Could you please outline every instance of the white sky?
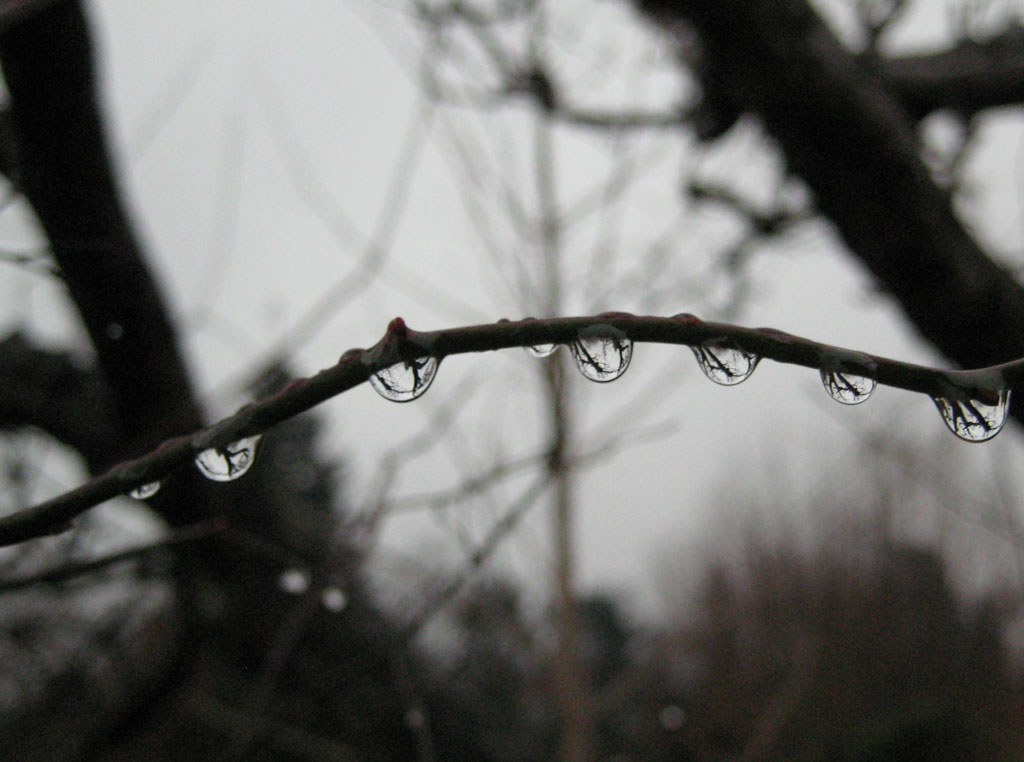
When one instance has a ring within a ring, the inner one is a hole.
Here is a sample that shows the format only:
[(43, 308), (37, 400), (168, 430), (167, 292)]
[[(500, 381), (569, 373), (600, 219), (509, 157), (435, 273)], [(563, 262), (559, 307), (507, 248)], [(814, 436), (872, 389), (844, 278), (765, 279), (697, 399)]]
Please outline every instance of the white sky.
[[(303, 374), (332, 364), (346, 348), (373, 344), (396, 314), (422, 330), (525, 315), (501, 279), (532, 254), (515, 243), (508, 223), (495, 234), (504, 252), (488, 256), (459, 197), (464, 177), (453, 160), (452, 135), (472, 146), (478, 171), (499, 167), (520, 187), (530, 182), (528, 111), (510, 107), (479, 119), (463, 108), (437, 111), (428, 130), (415, 79), (424, 37), (404, 12), (372, 0), (282, 2), (219, 0), (190, 4), (105, 0), (90, 5), (99, 36), (112, 127), (131, 202), (173, 307), (183, 322), (187, 347), (203, 391), (221, 414), (239, 403), (236, 380), (282, 341)], [(655, 567), (706, 535), (724, 511), (722, 496), (765, 482), (784, 498), (814, 478), (859, 479), (856, 454), (868, 433), (892, 429), (900, 438), (940, 444), (971, 480), (994, 459), (1018, 458), (1021, 438), (1015, 430), (982, 447), (961, 444), (948, 434), (929, 400), (882, 388), (867, 405), (845, 410), (827, 399), (815, 374), (766, 362), (739, 388), (717, 388), (702, 377), (686, 349), (639, 346), (625, 378), (600, 388), (578, 377), (581, 427), (593, 432), (638, 398), (666, 397), (642, 425), (675, 421), (675, 435), (626, 450), (582, 476), (578, 520), (582, 586), (628, 593), (640, 608), (651, 606)], [(353, 500), (359, 500), (386, 450), (421, 430), (437, 407), (476, 384), (457, 427), (400, 480), (399, 493), (443, 488), (499, 457), (538, 451), (542, 423), (534, 361), (519, 351), (449, 359), (425, 399), (401, 406), (377, 398), (367, 385), (325, 405), (333, 450), (345, 457)], [(700, 154), (685, 136), (654, 136), (641, 147), (639, 164), (648, 167), (620, 221), (616, 264), (592, 281), (587, 274), (601, 228), (595, 222), (566, 237), (567, 300), (572, 314), (596, 308), (645, 312), (644, 296), (624, 286), (608, 303), (591, 304), (595, 292), (635, 277), (637, 255), (676, 218), (670, 257), (653, 285), (680, 296), (661, 300), (661, 315), (690, 310), (709, 318), (708, 299), (685, 288), (730, 230), (720, 211), (697, 210), (682, 218), (678, 181), (684, 168), (698, 166), (701, 177), (728, 181), (755, 201), (767, 202), (779, 167), (746, 124), (720, 145)], [(898, 311), (838, 248), (828, 227), (814, 223), (754, 258), (752, 292), (735, 321), (747, 325), (768, 325), (826, 342), (914, 361), (937, 362), (904, 326)], [(579, 96), (608, 107), (678, 102), (687, 85), (671, 73), (651, 74), (653, 63), (669, 61), (672, 50), (619, 3), (606, 2), (551, 22), (574, 44), (554, 50)], [(977, 194), (967, 205), (980, 237), (1013, 259), (1021, 248), (1021, 119), (1011, 114), (987, 118), (966, 174)], [(382, 271), (354, 297), (330, 299), (329, 318), (308, 338), (293, 334), (315, 302), (350, 274), (367, 238), (379, 230), (395, 168), (402, 156), (412, 167), (408, 198)], [(492, 502), (440, 519), (394, 520), (386, 536), (388, 549), (410, 551), (429, 566), (460, 532), (478, 538), (517, 491), (503, 488)], [(76, 331), (58, 290), (39, 277), (6, 266), (0, 272), (0, 300), (9, 319), (29, 312), (35, 331), (61, 341)], [(592, 134), (558, 131), (558, 183), (567, 206), (607, 180), (611, 142)], [(501, 556), (500, 564), (535, 581), (548, 566), (546, 517), (538, 507)], [(928, 44), (943, 22), (910, 17), (892, 44)], [(32, 241), (22, 222), (0, 215), (0, 239), (11, 245)], [(605, 50), (618, 51), (625, 63), (605, 71), (595, 64)], [(328, 207), (338, 228), (332, 233), (315, 208)]]

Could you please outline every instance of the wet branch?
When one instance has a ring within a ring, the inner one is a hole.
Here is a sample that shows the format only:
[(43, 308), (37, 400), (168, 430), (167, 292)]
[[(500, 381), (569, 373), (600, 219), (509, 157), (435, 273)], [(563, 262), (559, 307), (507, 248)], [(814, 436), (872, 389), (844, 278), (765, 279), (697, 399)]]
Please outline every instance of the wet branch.
[(945, 370), (921, 366), (820, 343), (769, 328), (748, 328), (702, 320), (688, 315), (669, 318), (607, 313), (597, 316), (501, 322), (426, 332), (413, 331), (398, 317), (390, 323), (384, 337), (370, 349), (349, 349), (338, 363), (308, 378), (296, 379), (275, 395), (247, 406), (218, 423), (188, 435), (172, 438), (142, 457), (120, 463), (94, 479), (55, 498), (0, 518), (0, 547), (67, 530), (74, 518), (92, 507), (138, 487), (162, 479), (175, 470), (190, 465), (198, 453), (211, 448), (222, 449), (244, 437), (256, 435), (362, 383), (381, 370), (428, 356), (438, 357), (552, 343), (571, 345), (585, 328), (590, 336), (605, 329), (617, 339), (624, 335), (632, 341), (734, 349), (778, 362), (872, 378), (878, 384), (962, 402), (994, 400), (1000, 392), (1024, 385), (1024, 359), (976, 370)]

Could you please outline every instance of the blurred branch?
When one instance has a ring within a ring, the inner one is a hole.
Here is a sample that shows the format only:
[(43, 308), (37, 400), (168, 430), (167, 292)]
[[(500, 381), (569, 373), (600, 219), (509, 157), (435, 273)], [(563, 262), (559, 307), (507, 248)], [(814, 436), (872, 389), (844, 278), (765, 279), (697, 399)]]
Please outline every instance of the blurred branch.
[(211, 448), (224, 448), (240, 439), (258, 434), (368, 380), (370, 376), (389, 367), (427, 356), (437, 357), (551, 343), (572, 344), (583, 331), (625, 336), (633, 341), (695, 346), (728, 347), (782, 363), (873, 378), (882, 385), (954, 400), (991, 400), (998, 391), (1024, 385), (1024, 359), (976, 370), (944, 370), (911, 364), (861, 352), (823, 344), (770, 328), (753, 329), (706, 321), (687, 315), (671, 318), (634, 316), (624, 313), (607, 313), (597, 316), (494, 323), (427, 332), (413, 331), (398, 317), (390, 323), (384, 337), (370, 349), (348, 350), (338, 363), (309, 378), (295, 379), (279, 392), (259, 402), (245, 406), (234, 415), (193, 434), (169, 439), (145, 456), (120, 463), (103, 474), (67, 493), (0, 519), (0, 546), (67, 530), (73, 518), (97, 504), (164, 477), (176, 469), (191, 464), (198, 453)]
[(34, 426), (74, 449), (92, 466), (103, 463), (120, 434), (109, 390), (100, 374), (94, 370), (79, 367), (67, 353), (44, 350), (34, 347), (21, 333), (15, 333), (0, 341), (0, 428)]
[(736, 762), (758, 762), (777, 758), (777, 743), (784, 726), (792, 720), (813, 679), (818, 660), (818, 647), (811, 635), (805, 635), (796, 639), (789, 671), (782, 680), (757, 719), (743, 752), (736, 758)]
[(854, 10), (867, 38), (866, 46), (869, 51), (877, 51), (879, 39), (892, 24), (897, 21), (907, 7), (907, 0), (856, 0)]
[[(636, 5), (669, 33), (684, 41), (697, 34), (706, 66), (701, 75), (701, 86), (715, 89), (737, 112), (754, 114), (785, 155), (788, 169), (806, 181), (819, 211), (832, 221), (849, 249), (900, 304), (916, 330), (955, 363), (970, 368), (1024, 355), (1024, 289), (1008, 270), (988, 255), (958, 218), (947, 191), (937, 186), (922, 159), (916, 121), (893, 86), (871, 59), (860, 59), (846, 48), (808, 0), (721, 0), (717, 2), (635, 0)], [(989, 341), (977, 341), (980, 334), (994, 337)], [(1024, 77), (1007, 77), (1019, 84)]]
[[(289, 660), (309, 628), (311, 620), (319, 608), (321, 588), (311, 585), (287, 611), (276, 629), (272, 640), (264, 655), (259, 679), (248, 699), (245, 714), (253, 719), (265, 717), (280, 679)], [(268, 727), (262, 722), (252, 721), (234, 724), (230, 749), (225, 756), (226, 760), (241, 760), (250, 758), (255, 744), (267, 737)]]
[(483, 472), (470, 477), (453, 487), (432, 492), (409, 495), (395, 498), (385, 503), (389, 510), (407, 512), (419, 509), (435, 510), (456, 504), (479, 494), (495, 483), (501, 481), (504, 477), (513, 475), (544, 463), (549, 455), (545, 452), (533, 454), (499, 462)]
[(396, 501), (388, 499), (388, 494), (398, 474), (401, 465), (408, 464), (416, 457), (430, 450), (440, 442), (450, 427), (454, 425), (456, 417), (469, 397), (476, 391), (476, 382), (468, 380), (460, 384), (445, 402), (432, 413), (421, 430), (402, 442), (386, 451), (380, 458), (370, 499), (366, 500), (363, 508), (357, 512), (340, 527), (341, 531), (358, 533), (355, 538), (350, 538), (350, 544), (358, 548), (361, 555), (369, 553), (383, 519), (395, 509)]
[[(89, 26), (81, 2), (66, 0), (61, 2), (9, 3), (0, 6), (0, 13), (20, 13), (18, 24), (0, 24), (0, 63), (10, 100), (3, 121), (3, 133), (11, 132), (17, 153), (17, 186), (30, 203), (49, 241), (53, 256), (96, 351), (98, 367), (111, 391), (112, 421), (122, 426), (121, 436), (106, 448), (106, 466), (145, 450), (163, 438), (199, 427), (202, 419), (180, 351), (177, 335), (124, 205), (102, 118)], [(201, 511), (201, 500), (194, 495), (188, 500), (159, 502), (172, 522), (189, 523), (193, 515), (176, 515), (174, 511)]]
[(716, 202), (734, 211), (746, 220), (754, 233), (760, 237), (768, 237), (776, 235), (793, 225), (806, 220), (812, 216), (812, 212), (809, 208), (792, 210), (778, 209), (771, 211), (762, 211), (730, 189), (695, 181), (686, 188), (693, 200)]
[(88, 560), (66, 563), (50, 569), (23, 575), (0, 578), (0, 593), (13, 591), (39, 584), (53, 584), (105, 569), (116, 564), (145, 557), (163, 549), (186, 543), (199, 541), (224, 531), (228, 526), (226, 520), (221, 517), (206, 522), (173, 530), (165, 537), (149, 543)]
[(227, 735), (234, 733), (240, 728), (259, 725), (263, 730), (268, 745), (276, 751), (298, 759), (316, 760), (320, 762), (361, 762), (365, 757), (350, 746), (310, 732), (304, 728), (269, 717), (252, 715), (227, 703), (211, 693), (196, 690), (189, 698), (184, 709), (194, 720), (213, 727)]
[(552, 473), (546, 470), (533, 481), (493, 527), (485, 538), (470, 555), (461, 572), (453, 577), (432, 594), (408, 621), (403, 630), (404, 635), (411, 639), (456, 595), (467, 585), (472, 575), (489, 559), (500, 543), (515, 527), (523, 516), (536, 502), (547, 488), (552, 480)]
[(936, 110), (947, 109), (969, 116), (987, 109), (1024, 104), (1024, 28), (1015, 25), (983, 42), (965, 40), (947, 50), (936, 53), (897, 57), (879, 57), (872, 62), (879, 70), (886, 84), (894, 90), (907, 109), (918, 119)]

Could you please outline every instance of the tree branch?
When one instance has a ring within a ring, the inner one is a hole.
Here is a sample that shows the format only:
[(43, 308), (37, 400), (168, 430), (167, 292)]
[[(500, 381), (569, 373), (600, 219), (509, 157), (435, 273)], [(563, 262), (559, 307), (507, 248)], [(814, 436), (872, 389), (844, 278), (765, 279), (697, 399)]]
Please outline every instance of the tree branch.
[(1011, 273), (988, 257), (955, 217), (949, 194), (937, 187), (921, 158), (914, 120), (879, 73), (847, 51), (805, 0), (723, 0), (713, 3), (690, 0), (636, 0), (641, 7), (669, 29), (677, 22), (693, 24), (708, 62), (706, 81), (740, 110), (756, 114), (783, 151), (790, 167), (813, 191), (817, 208), (835, 224), (849, 249), (871, 271), (881, 287), (893, 295), (922, 336), (961, 367), (977, 367), (1024, 355), (1024, 290)]
[(80, 2), (73, 0), (20, 4), (32, 8), (16, 24), (0, 27), (0, 64), (10, 97), (9, 122), (16, 143), (19, 186), (29, 200), (49, 240), (55, 260), (97, 352), (98, 365), (109, 387), (116, 417), (123, 426), (119, 446), (108, 450), (107, 465), (149, 448), (167, 436), (198, 428), (203, 423), (161, 294), (146, 263), (122, 201), (103, 128), (89, 30)]
[(20, 334), (13, 334), (0, 342), (0, 428), (34, 426), (74, 449), (84, 458), (91, 470), (109, 463), (110, 452), (120, 435), (108, 389), (98, 373), (77, 367), (66, 353), (51, 352), (35, 348)]
[(119, 464), (88, 483), (48, 501), (0, 518), (0, 547), (65, 530), (74, 517), (96, 505), (149, 482), (161, 480), (177, 469), (190, 464), (198, 453), (210, 448), (223, 448), (240, 439), (260, 433), (366, 381), (371, 375), (395, 365), (428, 356), (437, 357), (551, 343), (572, 344), (585, 329), (590, 335), (612, 335), (618, 340), (712, 347), (730, 347), (783, 363), (871, 378), (883, 385), (954, 400), (993, 400), (999, 391), (1024, 386), (1024, 359), (976, 370), (940, 370), (823, 344), (768, 328), (753, 329), (706, 321), (687, 315), (670, 318), (633, 316), (625, 313), (607, 313), (597, 316), (495, 323), (427, 332), (410, 330), (401, 318), (392, 320), (383, 338), (370, 349), (348, 350), (338, 363), (309, 378), (293, 380), (280, 392), (241, 409), (238, 413), (196, 433), (168, 440), (146, 456)]
[(969, 116), (990, 108), (1024, 104), (1024, 28), (1013, 27), (983, 42), (967, 40), (945, 51), (930, 54), (872, 59), (888, 86), (893, 89), (909, 111), (917, 120), (938, 109), (950, 109)]
[(141, 545), (129, 548), (96, 558), (66, 563), (59, 566), (23, 575), (0, 578), (0, 594), (44, 583), (54, 584), (107, 568), (125, 561), (133, 560), (147, 556), (157, 551), (185, 543), (197, 542), (227, 529), (227, 522), (220, 517), (203, 523), (174, 530), (166, 537)]

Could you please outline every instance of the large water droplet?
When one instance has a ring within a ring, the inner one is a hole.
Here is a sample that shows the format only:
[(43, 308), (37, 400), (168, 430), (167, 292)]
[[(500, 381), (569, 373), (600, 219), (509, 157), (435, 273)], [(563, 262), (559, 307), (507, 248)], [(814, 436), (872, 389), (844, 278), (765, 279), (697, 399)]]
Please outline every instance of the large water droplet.
[(820, 374), (823, 385), (831, 397), (842, 404), (851, 405), (860, 404), (868, 400), (877, 385), (874, 379), (856, 375), (837, 370), (827, 371), (821, 369)]
[(1007, 417), (1010, 401), (1010, 390), (992, 391), (992, 399), (987, 402), (976, 399), (951, 399), (943, 397), (932, 397), (949, 429), (958, 437), (969, 442), (983, 442), (995, 437), (1003, 427)]
[(251, 437), (243, 438), (224, 447), (217, 447), (206, 449), (197, 455), (195, 462), (201, 473), (208, 479), (223, 482), (235, 480), (245, 474), (251, 467), (255, 459), (255, 451), (262, 436), (256, 435)]
[(130, 498), (141, 500), (148, 499), (157, 493), (161, 486), (161, 481), (154, 481), (142, 485), (132, 490), (128, 493)]
[(605, 327), (602, 333), (592, 329), (584, 330), (571, 346), (576, 363), (581, 373), (590, 380), (601, 383), (609, 382), (621, 377), (630, 364), (633, 347), (632, 341), (622, 332), (610, 327)]
[(542, 359), (551, 356), (557, 349), (559, 345), (557, 344), (543, 344), (539, 345), (525, 346), (526, 351), (533, 357)]
[(397, 402), (407, 402), (420, 397), (430, 386), (436, 374), (438, 363), (437, 358), (432, 356), (399, 362), (370, 376), (370, 385), (385, 399)]
[(705, 345), (691, 347), (701, 369), (708, 378), (716, 383), (723, 385), (736, 385), (749, 378), (756, 368), (760, 360), (758, 355), (738, 349)]

